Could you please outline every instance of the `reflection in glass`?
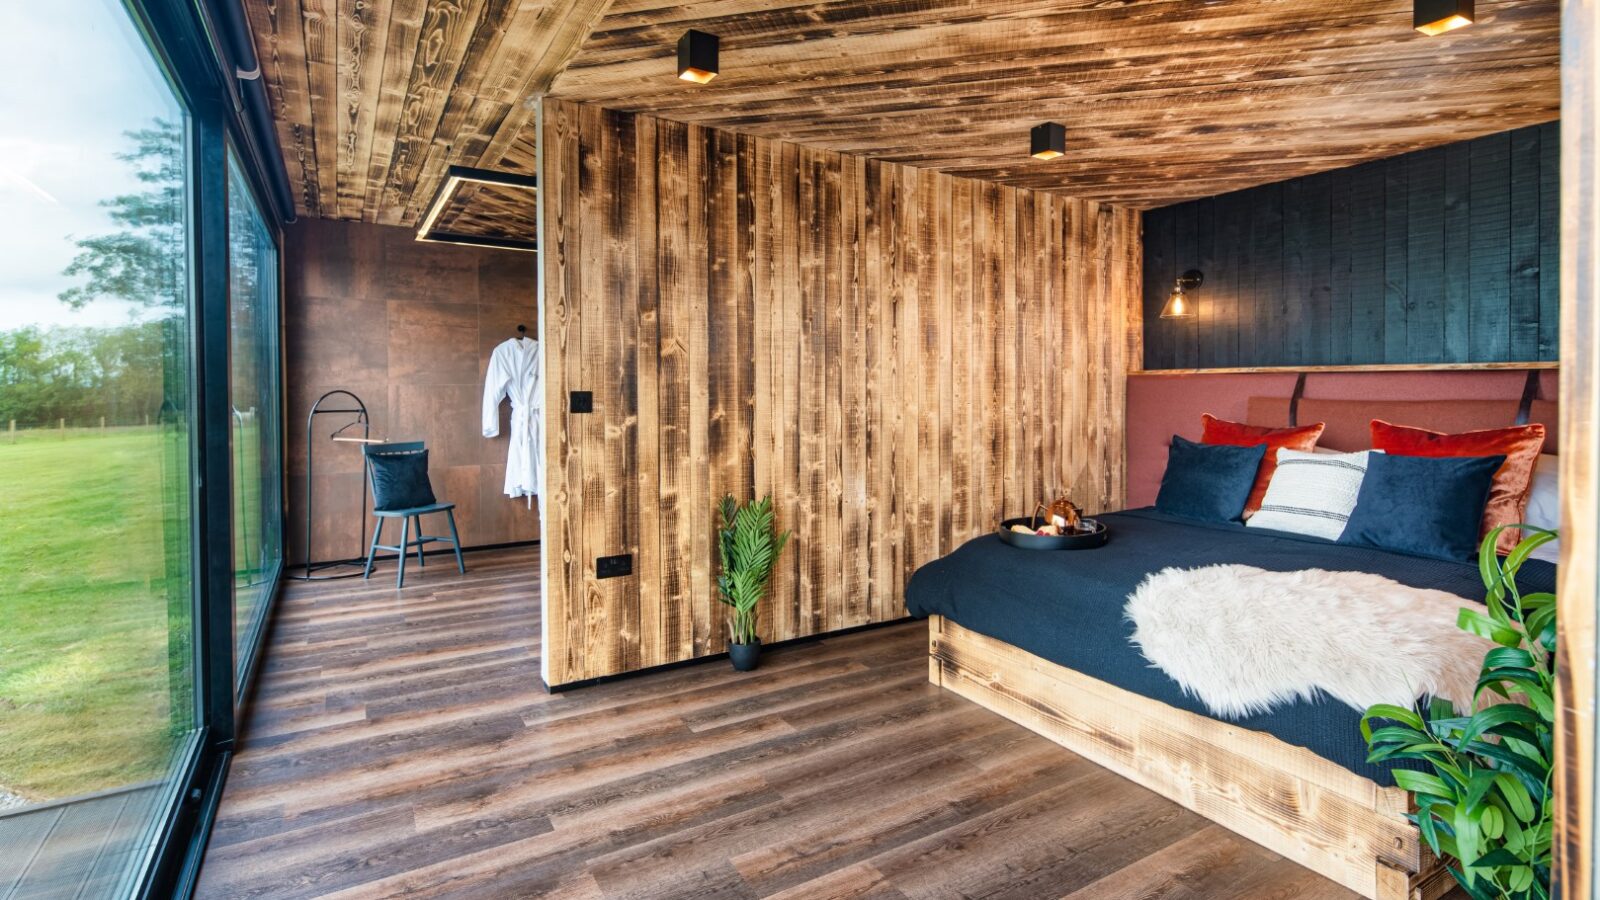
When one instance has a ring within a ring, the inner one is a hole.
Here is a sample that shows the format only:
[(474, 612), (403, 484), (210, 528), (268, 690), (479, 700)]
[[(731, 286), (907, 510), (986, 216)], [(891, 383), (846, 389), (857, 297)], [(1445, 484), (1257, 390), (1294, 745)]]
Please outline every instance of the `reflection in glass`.
[(111, 896), (124, 892), (146, 863), (175, 791), (173, 774), (194, 750), (196, 711), (194, 689), (189, 241), (186, 112), (124, 9), (112, 0), (61, 0), (14, 5), (0, 41), (0, 209), (0, 423), (0, 730), (0, 896)]
[(247, 663), (252, 638), (269, 601), (275, 572), (281, 560), (281, 477), (278, 405), (278, 329), (277, 250), (235, 157), (229, 153), (229, 242), (231, 373), (234, 535), (235, 657), (240, 670)]

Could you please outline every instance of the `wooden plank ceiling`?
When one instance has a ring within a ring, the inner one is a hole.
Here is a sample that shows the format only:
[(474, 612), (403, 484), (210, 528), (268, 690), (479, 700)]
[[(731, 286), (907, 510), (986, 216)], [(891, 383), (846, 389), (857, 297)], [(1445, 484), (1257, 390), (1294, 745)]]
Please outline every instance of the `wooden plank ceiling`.
[[(1551, 120), (1559, 113), (1559, 0), (1478, 0), (1478, 24), (1434, 39), (1410, 30), (1411, 0), (713, 0), (690, 4), (634, 0), (248, 0), (302, 215), (413, 224), (449, 162), (525, 172), (534, 168), (532, 115), (524, 101), (543, 93), (1018, 186), (1139, 207), (1164, 205)], [(721, 76), (705, 87), (675, 78), (675, 41), (691, 26), (722, 37)], [(1067, 125), (1069, 153), (1056, 161), (1035, 161), (1026, 156), (1028, 127), (1049, 119)]]
[[(531, 140), (533, 113), (527, 99), (544, 93), (609, 4), (609, 0), (246, 0), (299, 215), (412, 226), (433, 196), (447, 164), (455, 163), (532, 172), (531, 151), (510, 162), (504, 159), (526, 129)], [(532, 238), (532, 203), (524, 219), (509, 228)]]

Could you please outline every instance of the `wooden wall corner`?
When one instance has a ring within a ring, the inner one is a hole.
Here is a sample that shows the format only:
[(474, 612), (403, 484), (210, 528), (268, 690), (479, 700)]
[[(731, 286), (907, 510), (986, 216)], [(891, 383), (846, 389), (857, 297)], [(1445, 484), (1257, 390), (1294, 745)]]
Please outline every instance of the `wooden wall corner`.
[[(1064, 490), (1091, 513), (1121, 507), (1125, 497), (1125, 372), (1136, 362), (1129, 310), (1138, 305), (1138, 212), (701, 127), (546, 98), (542, 125), (548, 476), (546, 609), (567, 682), (718, 653), (727, 645), (715, 594), (714, 503), (721, 495), (773, 496), (780, 526), (794, 530), (760, 614), (767, 642), (806, 636), (904, 616), (903, 587), (915, 569)], [(596, 581), (595, 557), (633, 553), (634, 577)], [(570, 390), (594, 391), (594, 414), (564, 414)]]

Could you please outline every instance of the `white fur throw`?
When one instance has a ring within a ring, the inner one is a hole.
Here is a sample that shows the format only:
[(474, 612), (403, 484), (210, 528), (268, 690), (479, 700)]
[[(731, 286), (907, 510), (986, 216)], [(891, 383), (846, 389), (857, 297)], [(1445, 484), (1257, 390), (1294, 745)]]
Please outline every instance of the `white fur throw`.
[(1363, 712), (1376, 702), (1409, 706), (1424, 693), (1449, 699), (1464, 713), (1469, 707), (1485, 654), (1495, 644), (1456, 628), (1457, 612), (1471, 602), (1446, 592), (1411, 588), (1372, 573), (1311, 570), (1276, 572), (1230, 563), (1187, 570), (1169, 568), (1151, 575), (1130, 595), (1125, 612), (1136, 628), (1132, 639), (1150, 660), (1217, 715), (1238, 718), (1325, 693)]

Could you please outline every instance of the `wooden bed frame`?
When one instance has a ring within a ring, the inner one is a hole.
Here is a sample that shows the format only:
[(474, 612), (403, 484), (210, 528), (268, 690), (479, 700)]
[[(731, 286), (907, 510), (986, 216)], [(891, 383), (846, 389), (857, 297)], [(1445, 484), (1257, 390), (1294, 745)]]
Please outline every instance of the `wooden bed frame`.
[(1323, 758), (1271, 736), (1175, 708), (1078, 673), (934, 615), (929, 620), (929, 680), (1038, 733), (1075, 752), (1373, 900), (1436, 900), (1454, 887), (1453, 879), (1422, 841), (1416, 827), (1405, 819), (1410, 799), (1403, 789), (1381, 786)]

